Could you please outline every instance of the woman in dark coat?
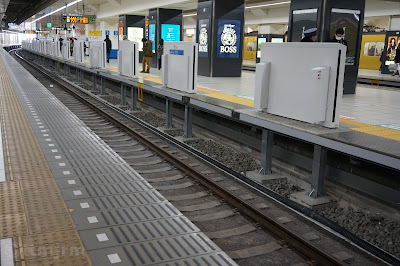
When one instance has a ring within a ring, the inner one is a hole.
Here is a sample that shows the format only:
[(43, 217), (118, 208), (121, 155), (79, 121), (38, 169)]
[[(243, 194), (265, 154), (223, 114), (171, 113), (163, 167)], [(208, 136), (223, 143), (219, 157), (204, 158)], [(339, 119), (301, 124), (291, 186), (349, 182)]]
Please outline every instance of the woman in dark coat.
[(397, 71), (394, 71), (392, 75), (393, 76), (395, 76), (398, 71), (399, 75), (400, 78), (400, 43), (397, 47), (396, 51), (396, 55), (395, 56), (394, 61), (397, 65)]

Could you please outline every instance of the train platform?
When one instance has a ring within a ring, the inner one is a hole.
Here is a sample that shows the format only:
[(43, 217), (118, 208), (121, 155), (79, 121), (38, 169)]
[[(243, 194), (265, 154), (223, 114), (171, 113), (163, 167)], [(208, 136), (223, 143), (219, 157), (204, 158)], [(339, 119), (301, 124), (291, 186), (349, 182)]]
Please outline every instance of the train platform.
[[(119, 84), (124, 84), (128, 87), (140, 87), (148, 93), (172, 100), (179, 104), (185, 105), (189, 103), (192, 108), (223, 117), (258, 128), (269, 130), (276, 134), (281, 135), (324, 148), (395, 170), (400, 170), (400, 122), (395, 109), (399, 109), (395, 101), (400, 97), (399, 91), (387, 89), (378, 89), (360, 85), (355, 95), (347, 95), (343, 97), (341, 127), (334, 129), (330, 129), (261, 112), (253, 108), (253, 92), (254, 72), (247, 72), (247, 81), (238, 86), (240, 78), (228, 78), (224, 79), (216, 78), (198, 77), (198, 94), (188, 94), (167, 88), (162, 87), (159, 70), (151, 69), (149, 74), (142, 73), (138, 79), (128, 78), (119, 74), (115, 65), (118, 60), (110, 61), (106, 69), (93, 69), (87, 64), (77, 64), (72, 61), (45, 55), (47, 59), (51, 59), (63, 66), (59, 71), (63, 71), (64, 67), (75, 68), (91, 76), (96, 75), (98, 80), (103, 79)], [(397, 190), (354, 176), (335, 176), (335, 181), (369, 194), (381, 191), (380, 196), (383, 201), (398, 204), (400, 200)], [(235, 92), (236, 88), (247, 90), (250, 96), (241, 97)], [(249, 137), (245, 132), (233, 137), (239, 141)], [(43, 62), (43, 58), (37, 52), (31, 59)], [(116, 86), (116, 93), (121, 90)], [(202, 83), (203, 79), (210, 84)], [(225, 130), (223, 127), (217, 130)]]
[[(400, 91), (369, 86), (358, 84), (355, 95), (343, 95), (341, 122), (344, 127), (349, 127), (353, 130), (366, 133), (370, 135), (377, 136), (393, 140), (400, 141), (400, 118), (398, 115), (400, 108), (398, 104), (400, 100)], [(213, 99), (211, 102), (218, 102), (220, 100), (240, 105), (246, 108), (254, 106), (254, 86), (255, 72), (243, 71), (241, 78), (213, 78), (198, 76), (198, 93)], [(154, 83), (161, 84), (161, 73), (158, 69), (152, 68), (149, 74), (139, 74), (143, 79)], [(385, 75), (380, 74), (375, 71), (365, 71), (361, 70), (360, 75), (370, 75), (371, 78), (381, 78), (381, 76), (386, 79)], [(117, 72), (117, 60), (111, 60), (107, 67), (112, 71)], [(395, 78), (391, 77), (390, 79), (400, 82), (400, 78)]]
[(3, 157), (0, 166), (0, 217), (1, 265), (153, 265), (157, 264), (170, 265), (194, 265), (200, 262), (209, 265), (237, 265), (232, 260), (148, 183), (116, 153), (57, 99), (36, 79), (6, 52), (0, 50), (0, 102)]

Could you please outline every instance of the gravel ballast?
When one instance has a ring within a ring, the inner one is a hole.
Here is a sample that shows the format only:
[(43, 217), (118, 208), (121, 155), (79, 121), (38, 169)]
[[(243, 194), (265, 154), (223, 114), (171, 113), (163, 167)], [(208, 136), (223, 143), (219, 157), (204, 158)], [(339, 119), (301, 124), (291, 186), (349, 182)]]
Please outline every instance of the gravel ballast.
[(322, 215), (331, 220), (366, 241), (400, 258), (400, 223), (387, 218), (377, 213), (371, 213), (364, 211), (351, 208), (332, 207), (328, 207), (317, 211)]
[(196, 140), (188, 142), (189, 145), (215, 159), (237, 172), (244, 172), (251, 171), (259, 169), (260, 165), (249, 155), (236, 151), (231, 148), (211, 140), (207, 140), (199, 139), (201, 140)]

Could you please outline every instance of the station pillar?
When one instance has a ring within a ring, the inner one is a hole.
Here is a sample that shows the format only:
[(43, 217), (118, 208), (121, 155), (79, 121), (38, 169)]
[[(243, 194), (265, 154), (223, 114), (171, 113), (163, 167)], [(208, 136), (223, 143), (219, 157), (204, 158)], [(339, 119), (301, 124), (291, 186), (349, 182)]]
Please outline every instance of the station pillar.
[(118, 27), (118, 31), (119, 41), (123, 40), (123, 36), (127, 37), (129, 41), (134, 41), (139, 43), (139, 61), (142, 62), (143, 58), (143, 49), (142, 51), (143, 45), (142, 40), (145, 36), (146, 18), (145, 16), (129, 15), (120, 15), (119, 18)]
[(244, 24), (245, 0), (198, 0), (197, 21), (197, 41), (199, 45), (198, 74), (203, 76), (216, 77), (240, 77), (242, 72), (244, 29)]
[(154, 54), (151, 60), (151, 67), (157, 67), (158, 63), (157, 57), (158, 59), (157, 48), (162, 38), (164, 42), (173, 41), (182, 41), (183, 37), (183, 15), (182, 10), (157, 8), (149, 10), (148, 25), (148, 34), (147, 38), (153, 41), (153, 50)]
[(350, 1), (346, 0), (292, 0), (290, 8), (289, 21), (288, 42), (300, 42), (304, 35), (304, 31), (311, 28), (318, 28), (317, 35), (317, 42), (335, 42), (335, 34), (338, 29), (343, 29), (344, 33), (341, 42), (345, 43), (347, 47), (345, 76), (344, 83), (344, 94), (355, 94), (358, 74), (359, 60), (361, 48), (362, 36), (364, 22), (365, 0), (354, 0)]

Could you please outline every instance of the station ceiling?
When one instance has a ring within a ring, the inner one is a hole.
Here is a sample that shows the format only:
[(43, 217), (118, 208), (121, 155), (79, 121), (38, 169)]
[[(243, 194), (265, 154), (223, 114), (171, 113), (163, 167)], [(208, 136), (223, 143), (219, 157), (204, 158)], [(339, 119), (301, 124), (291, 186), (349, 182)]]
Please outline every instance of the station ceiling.
[[(41, 15), (51, 12), (51, 11), (66, 5), (66, 4), (71, 2), (73, 0), (10, 0), (6, 13), (6, 18), (3, 20), (7, 23), (12, 23), (19, 24), (36, 14)], [(105, 3), (114, 1), (121, 2), (121, 0), (83, 0), (71, 9), (71, 11), (73, 14), (75, 10), (79, 14), (83, 6), (85, 6), (85, 10), (91, 11), (90, 13), (95, 13), (95, 7), (101, 5)], [(163, 7), (168, 8), (180, 9), (188, 13), (191, 12), (195, 12), (197, 8), (197, 0), (190, 0), (186, 1), (173, 4), (169, 4)], [(276, 2), (276, 0), (246, 0), (246, 5), (252, 5), (262, 3)], [(379, 0), (385, 2), (395, 2), (399, 3), (400, 0)], [(147, 10), (143, 10), (143, 14), (145, 14)], [(6, 0), (0, 0), (1, 1), (8, 1)]]

